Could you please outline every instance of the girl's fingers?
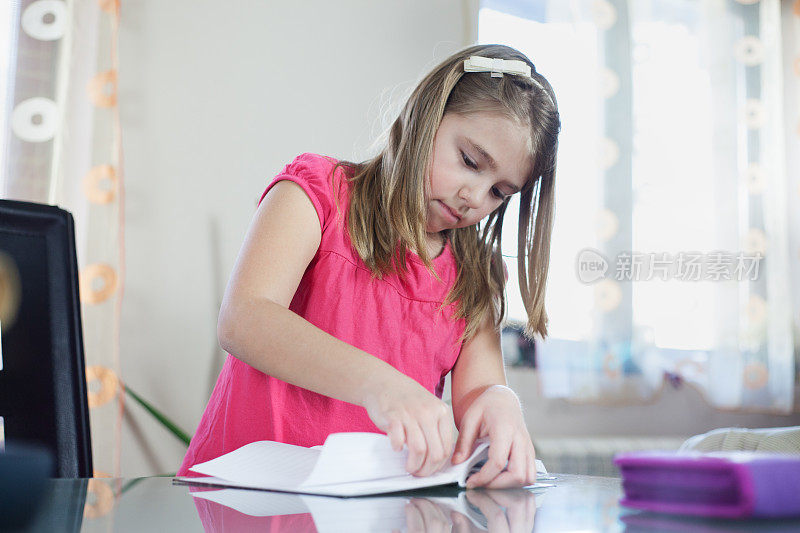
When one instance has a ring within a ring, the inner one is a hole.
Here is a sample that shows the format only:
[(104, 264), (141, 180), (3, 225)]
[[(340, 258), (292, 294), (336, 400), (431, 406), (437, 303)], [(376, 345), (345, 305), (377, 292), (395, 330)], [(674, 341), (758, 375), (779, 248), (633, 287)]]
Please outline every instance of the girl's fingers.
[(405, 415), (389, 420), (387, 431), (392, 447), (396, 451), (400, 451), (404, 442), (409, 450), (406, 465), (406, 471), (416, 476), (427, 476), (441, 469), (441, 467), (449, 462), (454, 440), (453, 427), (449, 408), (442, 402), (438, 402), (438, 406), (434, 409), (432, 403), (425, 406), (426, 410), (417, 410), (424, 415), (416, 417), (411, 414), (414, 410), (408, 410)]
[(507, 468), (493, 479), (486, 484), (486, 488), (518, 488), (527, 485), (528, 458), (524, 447), (517, 441), (513, 441), (511, 448)]
[(518, 481), (518, 477), (513, 475), (507, 471), (503, 471), (488, 483), (484, 485), (484, 488), (491, 489), (504, 489), (521, 488), (524, 484)]
[(422, 429), (425, 439), (426, 448), (426, 454), (425, 459), (420, 469), (413, 474), (417, 476), (428, 476), (437, 470), (441, 462), (445, 460), (445, 450), (440, 433), (438, 418), (431, 420), (427, 420), (423, 422)]
[(444, 458), (439, 464), (437, 470), (449, 465), (454, 450), (455, 442), (454, 428), (451, 419), (448, 417), (444, 417), (439, 420), (439, 430), (444, 446)]
[(425, 461), (427, 450), (426, 440), (424, 434), (415, 420), (410, 420), (405, 425), (406, 442), (408, 449), (408, 459), (406, 465), (406, 471), (413, 474), (419, 470)]
[(527, 476), (526, 485), (534, 484), (536, 482), (537, 474), (536, 466), (535, 453), (533, 453), (529, 456), (529, 460), (527, 470)]
[(506, 467), (510, 455), (512, 442), (510, 435), (501, 432), (495, 435), (490, 435), (490, 443), (487, 461), (479, 471), (468, 479), (467, 484), (467, 488), (472, 488), (486, 485), (500, 474)]
[(472, 450), (473, 443), (477, 437), (479, 426), (478, 420), (474, 416), (470, 416), (470, 412), (467, 412), (462, 419), (461, 426), (455, 448), (455, 452), (453, 458), (453, 464), (457, 464), (468, 458)]
[(525, 454), (526, 460), (526, 474), (525, 485), (535, 484), (537, 475), (536, 468), (536, 460), (535, 449), (529, 439), (522, 447), (526, 450)]
[(405, 440), (405, 432), (402, 424), (399, 420), (395, 419), (390, 422), (387, 434), (390, 439), (392, 449), (397, 452), (401, 451)]

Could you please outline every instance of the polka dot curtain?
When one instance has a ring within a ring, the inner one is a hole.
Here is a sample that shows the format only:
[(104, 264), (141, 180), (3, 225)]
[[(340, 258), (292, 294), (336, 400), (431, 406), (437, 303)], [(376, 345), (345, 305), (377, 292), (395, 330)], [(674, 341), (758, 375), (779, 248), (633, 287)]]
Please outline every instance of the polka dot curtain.
[[(526, 51), (555, 87), (562, 113), (556, 209), (547, 304), (552, 336), (537, 344), (536, 363), (543, 394), (582, 402), (629, 403), (652, 399), (666, 387), (690, 384), (714, 407), (743, 411), (785, 413), (799, 410), (797, 361), (800, 348), (800, 158), (800, 1), (758, 0), (589, 0), (585, 2), (482, 0), (480, 35), (483, 42), (503, 42)], [(517, 242), (511, 234), (503, 242)]]
[(11, 20), (15, 30), (10, 48), (16, 52), (11, 62), (7, 100), (11, 108), (6, 135), (7, 149), (3, 172), (3, 197), (52, 204), (70, 211), (74, 216), (79, 267), (79, 278), (95, 476), (89, 486), (85, 516), (90, 519), (105, 515), (113, 505), (113, 494), (120, 489), (104, 479), (118, 476), (120, 469), (120, 438), (123, 398), (119, 375), (119, 324), (124, 261), (122, 227), (123, 213), (122, 164), (117, 91), (117, 38), (120, 5), (118, 0), (25, 0), (12, 4)]

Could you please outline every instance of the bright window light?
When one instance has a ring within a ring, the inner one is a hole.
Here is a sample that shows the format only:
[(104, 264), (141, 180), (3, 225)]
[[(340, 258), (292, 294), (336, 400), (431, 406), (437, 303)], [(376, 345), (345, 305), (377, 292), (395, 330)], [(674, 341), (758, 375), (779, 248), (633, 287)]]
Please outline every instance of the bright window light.
[[(508, 15), (484, 8), (479, 11), (479, 42), (484, 43), (506, 43), (520, 50), (531, 58), (537, 68), (550, 82), (557, 96), (562, 125), (559, 141), (558, 172), (556, 191), (556, 215), (552, 238), (546, 307), (550, 324), (550, 335), (557, 338), (579, 340), (589, 334), (591, 327), (591, 310), (594, 294), (578, 281), (575, 275), (575, 251), (594, 244), (593, 226), (585, 224), (569, 224), (569, 220), (584, 220), (587, 213), (595, 211), (595, 199), (601, 192), (595, 188), (600, 181), (596, 140), (601, 110), (594, 95), (599, 91), (599, 78), (584, 75), (597, 69), (597, 27), (588, 23), (541, 23)], [(503, 238), (503, 252), (509, 268), (508, 301), (510, 321), (526, 322), (527, 316), (519, 293), (516, 260), (518, 201), (518, 196), (510, 203), (505, 220)], [(563, 178), (566, 176), (585, 176), (580, 180)], [(570, 46), (554, 44), (569, 39)], [(575, 79), (575, 73), (585, 73), (580, 79)]]
[[(682, 251), (713, 251), (715, 235), (713, 183), (711, 93), (709, 77), (701, 63), (699, 38), (686, 24), (643, 20), (632, 17), (633, 152), (632, 156), (633, 210), (632, 230), (633, 251), (675, 254)], [(599, 163), (605, 101), (602, 96), (602, 36), (593, 22), (577, 20), (538, 22), (484, 8), (479, 11), (479, 43), (505, 43), (526, 53), (554, 88), (563, 124), (559, 142), (555, 221), (552, 238), (546, 307), (550, 320), (550, 336), (561, 339), (586, 340), (592, 335), (593, 288), (576, 279), (575, 264), (579, 251), (588, 247), (599, 248), (595, 216), (602, 207), (603, 169)], [(699, 282), (650, 280), (633, 282), (633, 327), (648, 326), (658, 347), (681, 349), (708, 349), (714, 346), (714, 282)], [(503, 236), (503, 252), (509, 267), (509, 320), (525, 322), (527, 318), (519, 294), (516, 269), (518, 199), (509, 206)]]

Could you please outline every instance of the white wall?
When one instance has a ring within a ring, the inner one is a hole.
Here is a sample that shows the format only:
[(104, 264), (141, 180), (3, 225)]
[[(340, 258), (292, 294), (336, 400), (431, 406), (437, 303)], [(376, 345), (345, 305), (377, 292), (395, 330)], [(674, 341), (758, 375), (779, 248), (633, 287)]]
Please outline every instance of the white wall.
[[(297, 154), (308, 151), (350, 159), (362, 158), (379, 128), (381, 101), (408, 91), (422, 74), (454, 51), (473, 41), (476, 33), (465, 13), (475, 9), (473, 1), (421, 0), (319, 0), (298, 2), (185, 0), (127, 0), (121, 7), (119, 96), (122, 120), (126, 201), (126, 273), (122, 323), (122, 375), (128, 385), (170, 415), (191, 434), (195, 429), (223, 359), (215, 341), (218, 304), (258, 198), (269, 180)], [(175, 472), (186, 449), (129, 400), (123, 429), (122, 476)]]

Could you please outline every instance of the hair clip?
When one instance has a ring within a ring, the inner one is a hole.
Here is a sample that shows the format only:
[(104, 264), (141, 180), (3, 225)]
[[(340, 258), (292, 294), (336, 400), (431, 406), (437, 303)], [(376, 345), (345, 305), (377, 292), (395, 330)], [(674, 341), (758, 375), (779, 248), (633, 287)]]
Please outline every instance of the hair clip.
[(489, 58), (481, 56), (471, 56), (464, 61), (464, 72), (490, 72), (492, 77), (502, 77), (504, 73), (531, 78), (531, 66), (520, 60), (506, 60), (499, 58)]

